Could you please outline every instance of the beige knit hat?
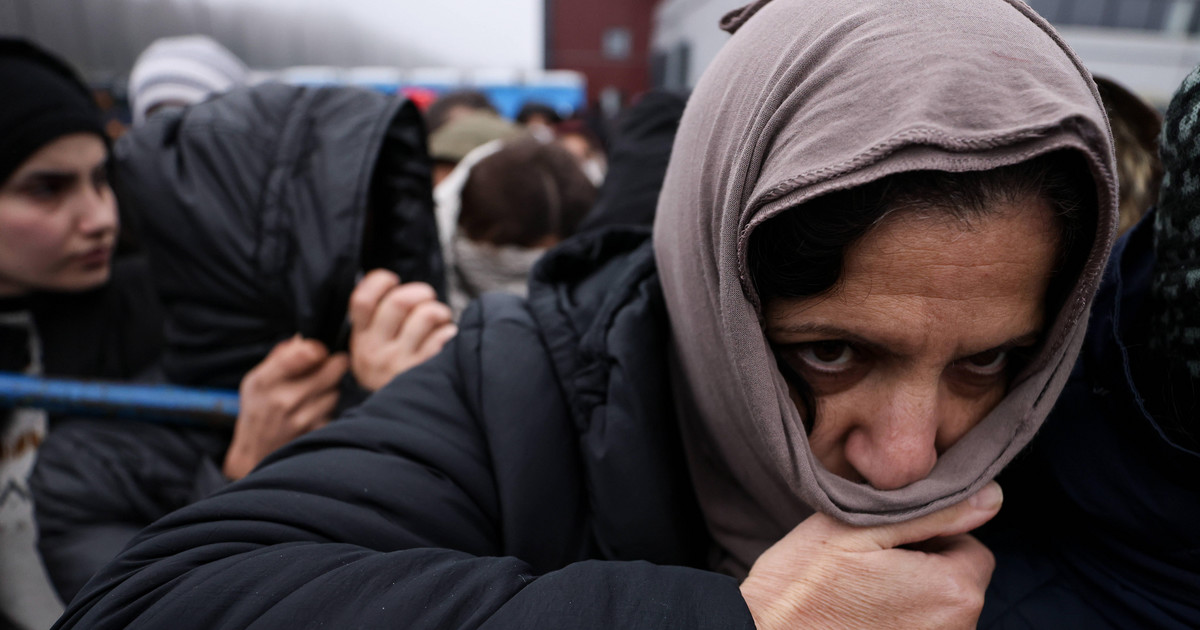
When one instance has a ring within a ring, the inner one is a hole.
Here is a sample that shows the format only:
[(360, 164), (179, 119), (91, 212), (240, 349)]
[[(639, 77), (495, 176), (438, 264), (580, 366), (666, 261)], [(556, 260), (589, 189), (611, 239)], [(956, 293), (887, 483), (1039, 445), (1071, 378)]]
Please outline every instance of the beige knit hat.
[(513, 138), (523, 133), (521, 128), (496, 115), (484, 112), (465, 115), (442, 127), (431, 135), (429, 143), (431, 157), (436, 161), (456, 163), (476, 148), (495, 140), (505, 140)]

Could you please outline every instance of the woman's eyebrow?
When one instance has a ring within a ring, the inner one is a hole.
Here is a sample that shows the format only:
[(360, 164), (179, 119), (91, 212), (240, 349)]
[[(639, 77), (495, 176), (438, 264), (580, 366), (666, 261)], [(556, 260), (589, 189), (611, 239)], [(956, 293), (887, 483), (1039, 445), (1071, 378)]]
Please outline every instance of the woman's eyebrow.
[(19, 175), (12, 180), (15, 181), (51, 180), (75, 178), (78, 174), (73, 170), (65, 169), (61, 170), (53, 169), (40, 169), (27, 172)]
[[(877, 353), (895, 354), (887, 346), (868, 339), (848, 330), (831, 325), (807, 322), (796, 324), (783, 323), (776, 325), (768, 323), (765, 331), (769, 334), (795, 335), (799, 336), (816, 335), (851, 342)], [(1040, 328), (1035, 328), (1020, 334), (1002, 343), (977, 351), (969, 352), (963, 355), (968, 356), (994, 350), (1004, 350), (1035, 345), (1041, 337), (1042, 332)]]
[(810, 322), (794, 324), (785, 322), (777, 325), (768, 323), (767, 330), (773, 332), (802, 335), (809, 334), (814, 334), (838, 336), (850, 336), (857, 337), (857, 335), (846, 330), (835, 326)]
[(972, 350), (964, 351), (958, 359), (965, 359), (979, 354), (997, 351), (1004, 352), (1018, 348), (1024, 348), (1036, 345), (1041, 336), (1041, 329), (1034, 329), (1014, 337), (1000, 344), (987, 347), (981, 350)]
[(1038, 342), (1042, 334), (1040, 329), (1035, 329), (1015, 337), (996, 347), (994, 349), (1004, 350), (1021, 347), (1026, 347), (1034, 345)]
[(876, 341), (869, 340), (851, 331), (831, 325), (807, 322), (798, 324), (792, 324), (784, 323), (776, 326), (768, 323), (766, 331), (768, 333), (791, 335), (815, 335), (850, 342), (874, 352), (892, 354), (887, 348)]
[(68, 184), (76, 179), (77, 175), (72, 171), (60, 171), (38, 170), (16, 175), (0, 187), (0, 191), (7, 193), (20, 190), (30, 185), (47, 184)]

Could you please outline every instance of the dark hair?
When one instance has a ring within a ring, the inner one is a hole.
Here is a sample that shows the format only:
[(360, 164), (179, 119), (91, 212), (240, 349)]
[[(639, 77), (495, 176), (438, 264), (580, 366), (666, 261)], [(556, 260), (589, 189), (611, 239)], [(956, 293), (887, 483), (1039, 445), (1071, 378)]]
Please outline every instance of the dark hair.
[(571, 154), (563, 148), (551, 143), (543, 143), (533, 138), (523, 138), (512, 142), (473, 166), (462, 190), (459, 225), (469, 239), (501, 245), (533, 246), (548, 236), (565, 238), (573, 234), (595, 200), (596, 188), (586, 177)]
[[(986, 215), (998, 203), (1010, 203), (1032, 198), (1048, 201), (1059, 225), (1059, 259), (1047, 293), (1047, 313), (1058, 313), (1086, 260), (1095, 231), (1094, 212), (1086, 211), (1097, 203), (1095, 184), (1083, 156), (1072, 150), (1046, 154), (1017, 164), (984, 171), (967, 172), (917, 171), (894, 174), (852, 189), (833, 192), (786, 211), (760, 224), (751, 235), (747, 253), (748, 268), (761, 305), (778, 298), (810, 298), (834, 290), (843, 273), (846, 251), (886, 216), (917, 207), (946, 212), (964, 221)], [(806, 420), (810, 428), (815, 411), (811, 392), (802, 381), (781, 363), (782, 368), (805, 402)]]
[(546, 119), (549, 124), (554, 125), (562, 122), (562, 118), (556, 109), (549, 105), (541, 102), (530, 101), (523, 104), (516, 116), (515, 120), (520, 124), (524, 125), (528, 123), (529, 119), (535, 116), (540, 116)]
[(498, 114), (497, 110), (486, 94), (479, 91), (466, 89), (449, 92), (441, 96), (430, 105), (424, 114), (428, 131), (431, 133), (441, 127), (448, 122), (449, 114), (454, 108), (459, 107)]
[(1163, 175), (1163, 167), (1159, 154), (1159, 134), (1163, 126), (1161, 115), (1142, 99), (1114, 81), (1096, 76), (1095, 81), (1110, 122), (1116, 155), (1119, 190), (1118, 208), (1119, 212), (1118, 235), (1133, 227), (1158, 199)]
[(575, 135), (585, 140), (593, 151), (604, 152), (605, 150), (602, 140), (593, 127), (585, 120), (578, 118), (572, 118), (563, 121), (554, 127), (556, 136), (560, 138), (570, 135)]

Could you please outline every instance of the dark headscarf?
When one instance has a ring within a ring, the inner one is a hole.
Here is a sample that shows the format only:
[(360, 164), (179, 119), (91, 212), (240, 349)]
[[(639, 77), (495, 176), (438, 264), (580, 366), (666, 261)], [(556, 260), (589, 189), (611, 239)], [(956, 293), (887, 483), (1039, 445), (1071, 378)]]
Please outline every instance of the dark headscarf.
[(24, 40), (0, 37), (0, 85), (4, 85), (4, 97), (0, 99), (0, 183), (6, 182), (25, 160), (44, 146), (60, 137), (75, 133), (93, 133), (105, 140), (101, 115), (86, 86), (69, 66), (50, 53)]

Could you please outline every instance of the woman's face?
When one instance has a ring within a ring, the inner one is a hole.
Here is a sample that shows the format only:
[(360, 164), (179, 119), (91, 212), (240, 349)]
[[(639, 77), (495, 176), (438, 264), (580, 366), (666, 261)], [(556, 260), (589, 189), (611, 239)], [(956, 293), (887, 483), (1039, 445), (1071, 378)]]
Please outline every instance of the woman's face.
[(1019, 204), (1001, 204), (967, 224), (943, 211), (908, 210), (890, 215), (847, 250), (843, 277), (830, 293), (812, 298), (774, 300), (766, 305), (767, 337), (782, 359), (810, 385), (816, 401), (816, 418), (809, 437), (812, 450), (825, 467), (835, 474), (885, 490), (903, 487), (928, 476), (939, 456), (985, 417), (1007, 393), (1014, 352), (1036, 345), (1043, 327), (1045, 294), (1058, 251), (1058, 229), (1047, 203), (1032, 200)]
[(118, 225), (115, 199), (107, 180), (105, 168), (107, 153), (104, 143), (96, 135), (80, 133), (64, 136), (46, 145), (24, 162), (0, 188), (0, 295), (19, 295), (34, 290), (82, 290), (96, 287), (107, 281)]

